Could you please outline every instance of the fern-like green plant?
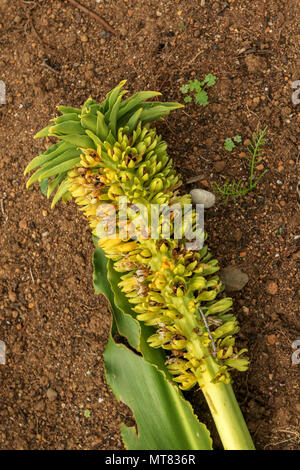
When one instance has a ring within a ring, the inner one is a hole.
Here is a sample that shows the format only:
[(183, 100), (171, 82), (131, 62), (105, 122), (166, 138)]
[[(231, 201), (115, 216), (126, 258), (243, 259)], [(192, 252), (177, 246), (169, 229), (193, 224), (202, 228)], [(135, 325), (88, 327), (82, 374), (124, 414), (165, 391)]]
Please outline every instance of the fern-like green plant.
[[(262, 131), (259, 127), (252, 135), (250, 143), (247, 149), (250, 157), (247, 157), (249, 169), (249, 178), (247, 183), (241, 180), (227, 180), (222, 186), (215, 182), (213, 182), (219, 198), (223, 198), (225, 204), (228, 202), (231, 197), (235, 202), (239, 196), (241, 197), (254, 190), (258, 183), (267, 172), (269, 170), (264, 170), (259, 176), (255, 177), (255, 169), (257, 162), (262, 156), (264, 151), (264, 147), (266, 143), (266, 139), (267, 125)], [(227, 150), (229, 150), (229, 142)], [(230, 146), (230, 150), (234, 149)]]

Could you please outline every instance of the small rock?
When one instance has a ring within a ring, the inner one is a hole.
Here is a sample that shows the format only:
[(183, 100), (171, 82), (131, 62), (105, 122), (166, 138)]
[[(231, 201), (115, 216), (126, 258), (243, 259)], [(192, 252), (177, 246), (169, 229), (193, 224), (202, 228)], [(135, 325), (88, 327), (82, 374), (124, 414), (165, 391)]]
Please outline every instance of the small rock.
[(50, 91), (57, 88), (58, 87), (58, 83), (56, 79), (54, 77), (50, 77), (45, 84), (45, 89), (48, 91)]
[(49, 388), (46, 393), (46, 395), (49, 401), (52, 402), (56, 400), (58, 395), (58, 393), (53, 389)]
[(16, 294), (13, 291), (9, 290), (8, 293), (8, 295), (10, 302), (16, 302), (17, 298)]
[(45, 407), (43, 400), (39, 400), (34, 406), (35, 410), (38, 411), (43, 411), (44, 409), (44, 405)]
[(256, 170), (260, 171), (264, 170), (264, 165), (262, 164), (258, 164), (260, 165), (256, 166)]
[(94, 75), (94, 72), (91, 70), (87, 70), (85, 74), (85, 77), (88, 81), (89, 80), (93, 79)]
[(18, 311), (14, 310), (12, 312), (12, 316), (14, 319), (18, 318), (19, 314)]
[(292, 112), (291, 108), (287, 106), (284, 106), (281, 110), (281, 116), (284, 118), (291, 114)]
[(249, 279), (248, 275), (235, 266), (230, 265), (220, 271), (220, 277), (223, 282), (225, 285), (226, 290), (229, 292), (233, 292), (242, 290), (247, 283)]
[(246, 315), (250, 314), (249, 313), (249, 308), (245, 306), (242, 306), (243, 313)]
[(267, 336), (267, 340), (268, 344), (274, 345), (276, 342), (276, 336), (275, 334), (271, 334)]
[(224, 161), (217, 161), (214, 165), (215, 171), (218, 172), (218, 173), (223, 171), (226, 165), (226, 162)]
[(230, 241), (240, 242), (242, 238), (243, 235), (241, 230), (238, 228), (234, 228), (232, 232), (228, 234), (228, 239), (229, 237)]
[(268, 280), (265, 286), (265, 289), (268, 294), (272, 295), (276, 295), (278, 291), (278, 287), (277, 283), (273, 280), (270, 280), (269, 282)]
[(81, 35), (80, 38), (83, 43), (89, 42), (88, 41), (88, 37), (85, 35)]
[(263, 72), (267, 67), (266, 61), (263, 57), (254, 55), (255, 54), (251, 54), (245, 57), (245, 63), (247, 67), (249, 73), (263, 73)]
[(241, 242), (242, 236), (243, 235), (241, 230), (238, 227), (235, 231), (234, 235), (235, 241), (239, 242), (240, 240)]
[(27, 230), (28, 228), (27, 223), (25, 219), (22, 219), (19, 223), (19, 227), (22, 229)]
[(201, 189), (193, 189), (190, 193), (190, 194), (192, 198), (192, 202), (195, 204), (203, 204), (205, 209), (212, 207), (215, 203), (216, 198), (214, 194), (208, 191)]

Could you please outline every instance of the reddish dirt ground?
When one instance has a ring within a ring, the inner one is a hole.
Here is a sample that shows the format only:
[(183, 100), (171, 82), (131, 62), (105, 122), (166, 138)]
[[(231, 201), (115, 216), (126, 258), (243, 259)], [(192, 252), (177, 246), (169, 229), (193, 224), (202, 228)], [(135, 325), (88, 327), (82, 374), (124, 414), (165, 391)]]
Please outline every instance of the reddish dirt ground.
[[(132, 419), (130, 410), (116, 401), (106, 384), (102, 356), (108, 338), (111, 317), (105, 299), (93, 293), (91, 260), (93, 245), (88, 226), (73, 204), (58, 204), (53, 212), (38, 187), (26, 192), (23, 172), (26, 165), (46, 144), (31, 137), (56, 114), (56, 104), (79, 105), (90, 95), (99, 100), (123, 78), (131, 92), (147, 89), (162, 91), (164, 100), (184, 100), (179, 88), (190, 79), (203, 79), (208, 72), (217, 76), (216, 85), (209, 89), (209, 105), (204, 108), (191, 103), (158, 125), (185, 183), (193, 175), (204, 175), (199, 183), (185, 186), (186, 191), (197, 186), (210, 189), (213, 181), (223, 182), (228, 178), (240, 178), (248, 175), (243, 142), (231, 153), (224, 150), (224, 138), (241, 135), (244, 143), (258, 126), (268, 126), (268, 142), (260, 165), (268, 171), (256, 190), (237, 202), (219, 203), (205, 213), (210, 245), (223, 267), (233, 263), (249, 275), (249, 282), (243, 290), (234, 295), (235, 310), (240, 323), (239, 345), (248, 347), (251, 360), (249, 372), (234, 374), (234, 388), (258, 449), (300, 449), (300, 421), (299, 366), (292, 363), (292, 344), (300, 334), (298, 266), (300, 257), (299, 234), (300, 211), (297, 203), (300, 108), (291, 101), (292, 83), (300, 78), (299, 4), (296, 0), (212, 1), (87, 0), (84, 4), (106, 20), (117, 34), (111, 34), (98, 22), (66, 1), (49, 0), (17, 1), (0, 0), (0, 79), (6, 83), (7, 103), (0, 106), (0, 250), (0, 339), (7, 345), (7, 364), (0, 366), (0, 449), (123, 449), (118, 426)], [(202, 420), (212, 425), (199, 391), (187, 393)]]

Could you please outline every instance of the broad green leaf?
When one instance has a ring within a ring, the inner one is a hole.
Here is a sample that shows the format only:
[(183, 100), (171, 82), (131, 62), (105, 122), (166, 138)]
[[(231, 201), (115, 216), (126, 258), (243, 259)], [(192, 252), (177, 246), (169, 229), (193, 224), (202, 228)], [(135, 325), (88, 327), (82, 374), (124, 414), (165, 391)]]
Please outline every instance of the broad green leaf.
[(205, 425), (199, 422), (192, 409), (191, 405), (184, 398), (178, 388), (170, 383), (156, 366), (149, 363), (123, 345), (117, 344), (110, 337), (104, 355), (107, 382), (111, 387), (117, 399), (125, 403), (132, 409), (137, 425), (137, 433), (134, 427), (128, 427), (124, 424), (121, 425), (122, 436), (127, 449), (132, 450), (212, 450), (212, 442), (208, 431)]
[[(140, 334), (139, 330), (139, 326), (135, 320), (121, 311), (115, 304), (115, 296), (108, 279), (108, 269), (107, 267), (108, 261), (102, 249), (96, 246), (93, 257), (93, 267), (94, 265), (93, 279), (94, 287), (96, 294), (101, 293), (105, 295), (110, 305), (113, 317), (117, 328), (120, 335), (126, 337), (130, 345), (138, 350), (139, 344), (139, 338)], [(96, 239), (94, 239), (95, 245), (96, 243)]]
[(107, 125), (105, 121), (105, 117), (99, 110), (97, 113), (97, 124), (96, 135), (103, 141), (105, 141), (109, 132), (108, 126)]

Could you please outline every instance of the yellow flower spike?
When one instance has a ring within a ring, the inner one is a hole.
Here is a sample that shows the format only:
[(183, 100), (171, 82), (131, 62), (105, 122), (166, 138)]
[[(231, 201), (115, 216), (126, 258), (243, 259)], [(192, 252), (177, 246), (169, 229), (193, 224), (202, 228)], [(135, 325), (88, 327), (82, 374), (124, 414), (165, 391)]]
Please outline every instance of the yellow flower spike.
[[(137, 319), (155, 327), (157, 333), (149, 340), (152, 347), (162, 347), (169, 351), (167, 365), (181, 389), (188, 390), (197, 383), (201, 387), (209, 405), (226, 448), (252, 448), (252, 443), (231, 390), (229, 369), (233, 367), (244, 371), (248, 364), (247, 359), (240, 356), (245, 352), (236, 350), (232, 336), (239, 330), (234, 315), (227, 313), (232, 307), (231, 299), (214, 300), (223, 287), (218, 278), (213, 276), (218, 269), (217, 261), (213, 260), (205, 245), (199, 252), (185, 250), (185, 240), (173, 240), (174, 228), (174, 214), (171, 215), (171, 240), (146, 240), (139, 233), (137, 240), (123, 240), (119, 233), (117, 239), (105, 238), (98, 241), (108, 258), (112, 259), (117, 270), (131, 274), (121, 280), (120, 286), (137, 313)], [(191, 203), (190, 195), (178, 195), (177, 190), (182, 183), (174, 168), (172, 159), (168, 157), (166, 144), (150, 125), (133, 119), (135, 110), (131, 115), (126, 111), (120, 118), (115, 112), (117, 99), (122, 113), (121, 83), (110, 95), (93, 119), (92, 99), (78, 112), (88, 129), (82, 129), (76, 124), (79, 134), (70, 136), (70, 142), (62, 145), (74, 146), (75, 151), (79, 143), (82, 152), (80, 158), (74, 160), (74, 166), (62, 165), (66, 172), (62, 175), (61, 184), (55, 196), (54, 202), (61, 198), (69, 198), (71, 193), (87, 218), (94, 233), (100, 219), (97, 215), (97, 208), (103, 203), (117, 203), (120, 196), (126, 196), (130, 203), (143, 202), (149, 209), (151, 204), (182, 205)], [(150, 108), (141, 108), (140, 117), (150, 115), (158, 103), (154, 101)], [(54, 178), (60, 177), (60, 166), (52, 172)], [(127, 223), (132, 223), (131, 216), (127, 213)], [(166, 114), (173, 108), (165, 105)], [(42, 179), (43, 163), (40, 158), (42, 172), (38, 174)], [(128, 113), (129, 117), (127, 126), (124, 117)], [(48, 134), (47, 127), (39, 136)], [(162, 234), (162, 221), (158, 228)], [(192, 216), (195, 225), (195, 211)]]

